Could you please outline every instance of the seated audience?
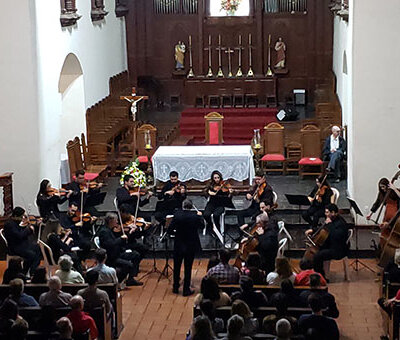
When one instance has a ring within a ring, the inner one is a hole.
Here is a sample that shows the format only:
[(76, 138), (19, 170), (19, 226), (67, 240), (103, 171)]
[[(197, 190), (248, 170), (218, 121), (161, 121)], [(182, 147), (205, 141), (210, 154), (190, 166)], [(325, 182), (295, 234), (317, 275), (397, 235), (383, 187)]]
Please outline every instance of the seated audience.
[(242, 336), (241, 333), (242, 329), (244, 325), (244, 321), (242, 317), (238, 315), (234, 315), (229, 318), (229, 319), (227, 323), (227, 336), (222, 339), (223, 340), (251, 340), (251, 337), (247, 336)]
[(251, 309), (257, 308), (261, 306), (267, 306), (268, 300), (264, 293), (260, 291), (255, 291), (253, 287), (253, 280), (249, 277), (244, 275), (240, 277), (240, 291), (233, 292), (231, 296), (231, 300), (234, 301), (238, 299), (242, 300), (242, 301), (246, 302)]
[(210, 320), (205, 316), (199, 316), (194, 319), (190, 330), (190, 334), (187, 338), (187, 340), (215, 340), (217, 339), (214, 334), (212, 328)]
[(214, 255), (211, 255), (207, 265), (207, 272), (212, 268), (216, 266), (216, 265), (220, 263), (218, 256)]
[(25, 283), (26, 277), (23, 270), (23, 260), (20, 256), (15, 258), (11, 258), (8, 263), (8, 266), (4, 273), (3, 278), (3, 284), (9, 284), (12, 279), (18, 278), (22, 279)]
[(265, 278), (265, 273), (261, 268), (261, 258), (259, 254), (260, 253), (255, 252), (251, 253), (250, 253), (248, 257), (246, 262), (246, 266), (241, 270), (243, 274), (248, 276), (253, 280), (253, 284), (258, 285), (262, 285), (266, 283)]
[(110, 267), (105, 264), (107, 259), (107, 253), (105, 249), (101, 248), (95, 250), (94, 256), (95, 256), (96, 265), (88, 270), (88, 272), (92, 271), (93, 270), (97, 271), (99, 274), (98, 283), (102, 284), (105, 283), (118, 283), (118, 279), (117, 276), (116, 271), (114, 268)]
[(7, 339), (7, 338), (11, 339), (10, 333), (13, 323), (19, 318), (21, 318), (18, 313), (18, 306), (16, 302), (10, 299), (6, 299), (3, 303), (0, 308), (0, 334), (3, 335), (2, 338)]
[(322, 309), (324, 310), (323, 315), (331, 317), (336, 319), (339, 315), (339, 311), (336, 304), (335, 297), (331, 294), (324, 290), (318, 289), (321, 287), (320, 282), (320, 275), (316, 274), (310, 274), (310, 290), (303, 291), (300, 295), (304, 305), (307, 306), (309, 296), (313, 293), (319, 295), (322, 299)]
[(400, 283), (400, 249), (396, 249), (395, 253), (394, 258), (390, 260), (390, 261), (386, 266), (384, 271), (387, 275), (386, 279), (390, 281), (391, 282)]
[(194, 305), (198, 306), (205, 299), (211, 300), (215, 308), (223, 306), (230, 305), (231, 301), (230, 297), (224, 292), (220, 291), (217, 281), (212, 277), (204, 277), (201, 282), (200, 293), (195, 297), (194, 301)]
[(72, 337), (73, 329), (71, 321), (66, 317), (61, 317), (56, 323), (58, 331), (60, 334), (58, 340), (72, 340)]
[(244, 322), (244, 324), (241, 330), (240, 334), (245, 335), (251, 336), (257, 333), (258, 328), (259, 326), (257, 318), (253, 318), (253, 314), (250, 309), (249, 307), (244, 301), (240, 300), (237, 300), (233, 302), (231, 312), (232, 315), (238, 315), (242, 317)]
[(265, 333), (270, 334), (276, 334), (276, 325), (279, 320), (285, 319), (289, 322), (294, 333), (297, 332), (297, 319), (289, 315), (288, 311), (288, 307), (291, 302), (287, 297), (282, 294), (278, 293), (279, 294), (274, 301), (273, 305), (276, 309), (276, 314), (267, 315), (263, 320), (263, 329)]
[(270, 305), (274, 306), (276, 304), (276, 300), (283, 296), (290, 303), (290, 307), (304, 307), (305, 305), (294, 287), (292, 283), (289, 279), (286, 279), (281, 282), (280, 288), (281, 287), (279, 292), (275, 293), (270, 297), (270, 302), (269, 300)]
[(308, 301), (309, 305), (312, 310), (312, 314), (305, 314), (301, 316), (298, 321), (298, 324), (300, 332), (305, 335), (309, 329), (314, 329), (318, 335), (318, 339), (335, 340), (339, 340), (339, 331), (335, 320), (322, 314), (323, 304), (322, 297), (315, 293), (313, 293), (309, 296)]
[(10, 331), (10, 339), (15, 340), (23, 340), (27, 339), (28, 332), (29, 328), (29, 325), (27, 321), (22, 318), (17, 318), (12, 325)]
[(316, 274), (320, 275), (320, 282), (321, 286), (326, 286), (327, 284), (326, 280), (325, 279), (322, 275), (318, 273), (313, 270), (313, 264), (310, 260), (303, 258), (302, 257), (299, 264), (301, 271), (300, 273), (296, 274), (296, 277), (294, 283), (295, 286), (307, 286), (311, 283), (309, 278), (311, 274)]
[(69, 303), (72, 297), (70, 293), (66, 293), (61, 290), (62, 286), (60, 278), (57, 276), (52, 276), (48, 281), (49, 291), (41, 294), (39, 300), (39, 305), (43, 307), (46, 306), (50, 306), (54, 308), (61, 307), (65, 307), (69, 306)]
[(207, 316), (211, 323), (214, 334), (217, 334), (223, 332), (224, 328), (224, 323), (223, 319), (215, 317), (215, 308), (213, 302), (210, 300), (204, 299), (200, 304), (200, 309), (202, 313), (202, 315)]
[(88, 287), (83, 289), (79, 290), (77, 294), (83, 297), (85, 304), (87, 310), (91, 310), (97, 307), (105, 306), (107, 314), (111, 313), (112, 307), (111, 302), (110, 302), (108, 294), (103, 290), (97, 288), (97, 284), (99, 275), (98, 271), (93, 270), (86, 273), (86, 282), (88, 283)]
[(38, 266), (36, 270), (31, 279), (31, 283), (40, 284), (46, 284), (47, 282), (47, 271), (46, 267), (42, 266)]
[(284, 257), (278, 257), (275, 261), (275, 270), (274, 272), (270, 272), (267, 276), (267, 284), (279, 286), (284, 279), (289, 279), (293, 284), (295, 280), (295, 275), (292, 270), (290, 263), (288, 259)]
[(291, 332), (291, 323), (287, 320), (284, 318), (282, 319), (280, 319), (276, 324), (276, 333), (277, 337), (274, 339), (279, 340), (290, 340)]
[(206, 277), (214, 277), (219, 284), (234, 284), (239, 282), (239, 275), (240, 277), (239, 270), (235, 267), (229, 265), (230, 255), (229, 251), (223, 249), (219, 251), (219, 255), (220, 263), (213, 267), (207, 272)]
[(72, 310), (67, 316), (70, 320), (72, 324), (74, 334), (81, 334), (89, 330), (91, 340), (92, 339), (97, 339), (98, 333), (97, 327), (93, 318), (83, 311), (84, 305), (84, 301), (82, 297), (78, 295), (72, 297), (70, 303)]
[(326, 169), (327, 173), (331, 172), (334, 175), (336, 184), (340, 181), (342, 163), (345, 156), (346, 151), (347, 147), (347, 144), (343, 137), (340, 136), (340, 128), (337, 126), (332, 126), (332, 134), (326, 138), (322, 152), (324, 161), (329, 161), (328, 167)]
[(24, 283), (22, 279), (17, 278), (11, 281), (10, 282), (10, 294), (9, 298), (16, 302), (19, 307), (30, 307), (39, 306), (38, 302), (36, 301), (34, 297), (31, 296), (24, 293)]
[(58, 264), (60, 268), (60, 269), (55, 272), (55, 275), (59, 277), (62, 283), (63, 284), (65, 284), (84, 283), (84, 279), (80, 273), (72, 269), (73, 263), (72, 258), (68, 255), (64, 255), (59, 258)]

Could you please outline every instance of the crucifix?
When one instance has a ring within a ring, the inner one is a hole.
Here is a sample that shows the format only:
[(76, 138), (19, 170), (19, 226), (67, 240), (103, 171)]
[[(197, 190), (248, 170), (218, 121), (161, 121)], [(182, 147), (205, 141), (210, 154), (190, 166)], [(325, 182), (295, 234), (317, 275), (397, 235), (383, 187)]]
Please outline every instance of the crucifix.
[(271, 67), (271, 34), (269, 34), (268, 43), (268, 64), (267, 68), (266, 77), (272, 77), (273, 75), (273, 73)]
[(227, 48), (221, 47), (221, 35), (219, 35), (218, 38), (218, 47), (216, 49), (218, 52), (219, 62), (219, 66), (217, 76), (218, 77), (220, 78), (221, 76), (223, 79), (224, 75), (222, 69), (222, 57), (221, 52), (226, 50), (225, 49)]
[(136, 93), (136, 89), (134, 86), (132, 89), (132, 94), (129, 96), (120, 96), (120, 100), (126, 100), (131, 103), (131, 107), (132, 119), (134, 121), (136, 121), (137, 105), (138, 102), (142, 100), (147, 100), (148, 98), (148, 96), (137, 96)]
[(193, 64), (192, 51), (192, 37), (193, 36), (189, 35), (189, 63), (190, 61), (189, 67), (189, 71), (187, 77), (188, 78), (194, 78)]
[(241, 70), (242, 62), (242, 49), (243, 51), (244, 47), (242, 47), (242, 37), (243, 36), (239, 35), (239, 46), (234, 49), (239, 51), (239, 57), (238, 70), (236, 74), (236, 77), (242, 77), (243, 75), (242, 68)]
[(211, 39), (211, 35), (209, 35), (208, 40), (208, 47), (204, 48), (204, 50), (208, 51), (208, 71), (206, 76), (209, 78), (213, 77), (212, 64), (212, 56)]
[(247, 77), (254, 77), (254, 73), (252, 69), (252, 50), (254, 47), (252, 45), (252, 36), (250, 32), (249, 37), (249, 47), (248, 45), (249, 53), (249, 69), (247, 75)]
[(234, 53), (234, 50), (229, 47), (225, 50), (225, 53), (229, 54), (228, 55), (228, 78), (232, 78), (233, 77), (231, 63), (231, 54)]

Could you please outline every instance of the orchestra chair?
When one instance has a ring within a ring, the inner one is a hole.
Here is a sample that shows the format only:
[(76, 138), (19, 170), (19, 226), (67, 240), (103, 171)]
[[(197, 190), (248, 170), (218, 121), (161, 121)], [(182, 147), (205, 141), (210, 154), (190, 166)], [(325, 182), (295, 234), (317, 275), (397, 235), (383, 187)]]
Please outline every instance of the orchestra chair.
[(274, 190), (273, 192), (273, 204), (277, 204), (278, 197), (276, 192)]
[(220, 114), (216, 112), (211, 112), (204, 116), (205, 120), (205, 132), (206, 144), (212, 145), (216, 145), (223, 144), (223, 121), (224, 117)]
[(284, 238), (279, 241), (279, 246), (277, 254), (277, 257), (284, 257), (285, 246), (287, 245), (288, 239), (286, 238)]
[(290, 242), (294, 241), (293, 240), (292, 236), (291, 235), (285, 227), (285, 225), (284, 221), (279, 221), (278, 224), (278, 228), (279, 230), (278, 235), (284, 233), (287, 237)]
[(15, 259), (20, 258), (20, 256), (14, 255), (10, 255), (9, 252), (8, 247), (8, 243), (5, 237), (4, 233), (4, 229), (0, 229), (0, 235), (6, 246), (6, 255), (7, 267), (10, 259)]
[[(324, 261), (324, 265), (325, 277), (329, 279), (330, 271), (330, 265), (332, 261), (342, 261), (343, 266), (344, 278), (345, 281), (350, 281), (349, 276), (349, 271), (348, 256), (346, 255), (343, 259), (339, 260), (334, 260)], [(353, 237), (354, 231), (353, 229), (349, 229), (347, 242), (345, 242), (349, 245), (349, 249), (351, 244), (351, 240)]]
[(220, 225), (220, 230), (216, 227), (214, 215), (212, 213), (211, 218), (213, 225), (213, 229), (220, 242), (224, 245), (225, 245), (225, 226), (224, 222), (225, 218), (225, 212), (224, 212), (220, 215), (219, 219)]
[(340, 193), (338, 189), (331, 187), (331, 189), (333, 193), (334, 198), (334, 202), (333, 203), (337, 205), (338, 200), (340, 196)]
[(58, 267), (58, 266), (53, 257), (53, 254), (51, 248), (44, 242), (38, 239), (38, 243), (42, 254), (44, 265), (46, 268), (48, 277), (50, 280), (50, 278)]
[[(265, 171), (270, 172), (282, 172), (285, 176), (286, 172), (286, 160), (284, 154), (284, 128), (280, 123), (273, 122), (264, 127), (263, 141), (263, 145), (264, 155), (261, 159), (262, 164)], [(268, 164), (274, 164), (274, 167), (268, 167)]]
[[(151, 158), (153, 154), (154, 154), (157, 148), (157, 128), (150, 124), (142, 124), (141, 126), (137, 128), (137, 135), (136, 139), (138, 156), (139, 163), (148, 163), (149, 159), (148, 160), (148, 155), (149, 153)], [(149, 131), (151, 142), (152, 149), (149, 151), (146, 150), (146, 145), (145, 136), (147, 132), (148, 131)]]
[(101, 248), (100, 244), (100, 240), (98, 236), (95, 236), (93, 239), (95, 245), (97, 249), (100, 249)]
[(311, 124), (304, 126), (301, 130), (301, 158), (299, 162), (299, 174), (302, 179), (306, 175), (321, 176), (323, 169), (323, 162), (320, 157), (321, 153), (320, 144), (320, 129), (316, 125)]

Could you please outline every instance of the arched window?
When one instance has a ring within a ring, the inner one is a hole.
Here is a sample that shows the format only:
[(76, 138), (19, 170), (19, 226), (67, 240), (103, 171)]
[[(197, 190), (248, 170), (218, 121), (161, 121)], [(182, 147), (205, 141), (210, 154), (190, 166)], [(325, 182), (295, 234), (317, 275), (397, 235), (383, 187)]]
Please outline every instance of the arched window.
[(250, 0), (209, 0), (209, 4), (210, 16), (222, 17), (225, 16), (250, 16)]

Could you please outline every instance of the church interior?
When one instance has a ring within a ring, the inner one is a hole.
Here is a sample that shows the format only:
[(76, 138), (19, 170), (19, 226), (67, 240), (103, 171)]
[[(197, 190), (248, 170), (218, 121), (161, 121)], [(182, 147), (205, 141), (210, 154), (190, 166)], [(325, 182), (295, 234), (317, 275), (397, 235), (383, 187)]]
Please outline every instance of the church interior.
[(397, 129), (400, 123), (399, 69), (398, 1), (346, 0), (22, 0), (3, 4), (0, 39), (3, 43), (1, 63), (0, 175), (0, 339), (250, 339), (400, 339), (400, 201)]

